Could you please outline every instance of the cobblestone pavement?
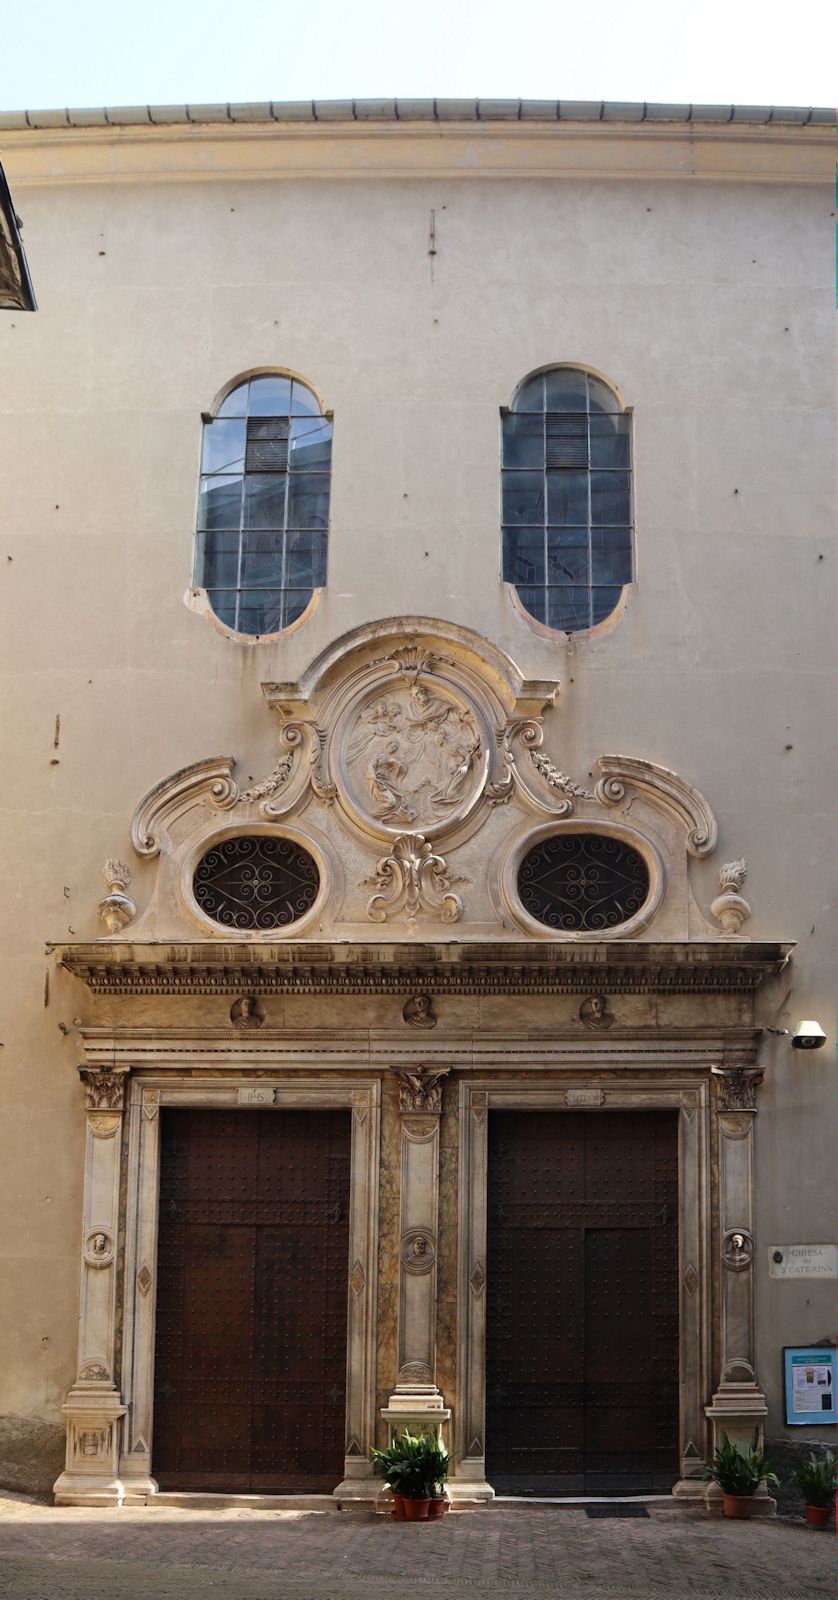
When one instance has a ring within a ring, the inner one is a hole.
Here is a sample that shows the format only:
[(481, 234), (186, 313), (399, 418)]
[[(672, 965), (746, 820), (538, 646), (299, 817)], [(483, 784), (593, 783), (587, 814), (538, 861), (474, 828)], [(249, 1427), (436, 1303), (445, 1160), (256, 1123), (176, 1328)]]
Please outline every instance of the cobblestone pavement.
[(699, 1511), (651, 1510), (648, 1519), (589, 1520), (584, 1510), (529, 1506), (456, 1513), (433, 1525), (408, 1525), (371, 1514), (240, 1509), (196, 1510), (157, 1508), (111, 1511), (54, 1508), (0, 1493), (0, 1595), (3, 1600), (198, 1600), (394, 1600), (429, 1590), (429, 1600), (520, 1596), (520, 1600), (544, 1600), (564, 1596), (583, 1600), (819, 1600), (835, 1596), (834, 1538), (795, 1521), (727, 1522)]

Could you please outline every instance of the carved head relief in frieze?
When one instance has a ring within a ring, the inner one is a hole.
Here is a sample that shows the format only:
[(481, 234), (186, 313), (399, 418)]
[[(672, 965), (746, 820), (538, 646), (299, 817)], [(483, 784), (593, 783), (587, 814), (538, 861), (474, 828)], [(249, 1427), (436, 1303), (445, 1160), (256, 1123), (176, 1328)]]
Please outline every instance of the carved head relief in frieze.
[(360, 707), (347, 733), (345, 761), (349, 786), (360, 809), (380, 824), (400, 830), (430, 828), (445, 822), (471, 797), (479, 780), (476, 770), (481, 752), (481, 739), (475, 717), (466, 704), (417, 675), (410, 684), (400, 683)]

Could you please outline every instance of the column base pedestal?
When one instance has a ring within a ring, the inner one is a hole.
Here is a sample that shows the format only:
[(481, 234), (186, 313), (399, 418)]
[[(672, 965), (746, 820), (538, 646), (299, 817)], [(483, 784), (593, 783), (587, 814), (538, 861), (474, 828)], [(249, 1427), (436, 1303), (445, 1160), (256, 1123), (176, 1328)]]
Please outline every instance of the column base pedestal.
[(441, 1431), (442, 1425), (450, 1421), (452, 1411), (444, 1405), (443, 1397), (434, 1384), (407, 1384), (396, 1386), (386, 1407), (380, 1409), (380, 1415), (387, 1422), (390, 1439), (396, 1433), (409, 1429), (412, 1433), (427, 1433), (431, 1428)]
[(71, 1390), (62, 1409), (67, 1421), (67, 1449), (65, 1469), (54, 1485), (54, 1501), (59, 1505), (122, 1506), (125, 1496), (125, 1486), (119, 1475), (120, 1422), (127, 1409), (116, 1390), (97, 1389), (92, 1385), (78, 1385)]

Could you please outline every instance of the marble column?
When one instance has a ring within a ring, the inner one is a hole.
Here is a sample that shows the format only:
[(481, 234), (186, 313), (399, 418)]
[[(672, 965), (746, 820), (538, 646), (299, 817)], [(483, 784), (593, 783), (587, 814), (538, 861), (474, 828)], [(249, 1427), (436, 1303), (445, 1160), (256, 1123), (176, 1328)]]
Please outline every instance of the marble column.
[(382, 1414), (392, 1433), (409, 1427), (414, 1432), (449, 1421), (451, 1415), (435, 1382), (439, 1148), (439, 1122), (441, 1110), (441, 1083), (449, 1068), (418, 1067), (414, 1069), (397, 1069), (401, 1118), (399, 1308), (398, 1316), (396, 1385)]
[[(734, 1062), (712, 1070), (716, 1079), (716, 1106), (718, 1133), (718, 1198), (720, 1378), (706, 1413), (712, 1424), (714, 1451), (725, 1433), (734, 1444), (761, 1443), (767, 1404), (755, 1371), (753, 1143), (757, 1088), (764, 1074), (752, 1061)], [(776, 1505), (763, 1488), (756, 1497), (755, 1512), (772, 1515)], [(716, 1485), (710, 1485), (707, 1492), (708, 1499), (719, 1497)]]
[(65, 1469), (53, 1487), (57, 1504), (102, 1505), (121, 1504), (125, 1493), (118, 1472), (121, 1422), (126, 1410), (114, 1379), (116, 1315), (116, 1257), (118, 1230), (122, 1119), (126, 1068), (79, 1068), (85, 1088), (87, 1114), (77, 1376), (62, 1409), (67, 1421), (67, 1447)]

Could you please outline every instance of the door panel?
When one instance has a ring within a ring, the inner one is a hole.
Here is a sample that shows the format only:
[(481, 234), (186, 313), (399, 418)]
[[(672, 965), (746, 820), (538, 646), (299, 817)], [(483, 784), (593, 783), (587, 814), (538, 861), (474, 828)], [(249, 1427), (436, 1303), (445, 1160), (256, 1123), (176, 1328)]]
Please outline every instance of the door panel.
[(350, 1139), (349, 1111), (220, 1111), (164, 1109), (162, 1137), (153, 1471), (162, 1488), (329, 1492), (341, 1478), (344, 1452)]
[(669, 1491), (678, 1473), (677, 1116), (668, 1112), (538, 1113), (490, 1112), (487, 1280), (487, 1475), (500, 1492), (554, 1494)]

